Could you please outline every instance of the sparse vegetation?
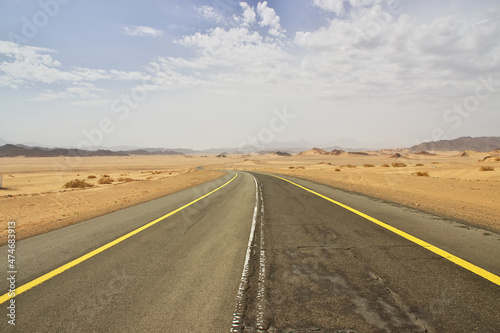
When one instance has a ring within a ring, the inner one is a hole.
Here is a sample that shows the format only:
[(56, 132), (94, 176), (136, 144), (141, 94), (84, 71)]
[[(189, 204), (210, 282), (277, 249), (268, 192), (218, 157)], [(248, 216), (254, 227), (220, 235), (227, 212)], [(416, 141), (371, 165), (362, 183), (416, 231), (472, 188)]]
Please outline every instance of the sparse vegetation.
[(392, 167), (405, 167), (408, 166), (404, 163), (392, 163)]
[(295, 167), (294, 166), (290, 166), (287, 168), (291, 169), (295, 169)]
[(297, 169), (305, 169), (305, 167), (303, 166), (298, 166)]
[(442, 164), (439, 162), (431, 162), (431, 164)]
[(418, 176), (429, 177), (429, 176), (428, 172), (420, 172), (420, 171), (414, 174), (414, 175)]
[(381, 167), (390, 167), (390, 165), (386, 164), (382, 164)]
[(114, 181), (114, 179), (113, 179), (108, 176), (103, 176), (103, 177), (99, 179), (98, 183), (103, 185), (104, 184), (112, 184)]
[(376, 167), (372, 164), (363, 164), (363, 167)]
[(341, 168), (343, 167), (352, 168), (356, 168), (356, 166), (354, 165), (349, 164), (347, 165), (342, 165)]
[(480, 171), (494, 171), (494, 167), (488, 166), (482, 166), (480, 169)]
[(418, 163), (414, 166), (424, 166), (424, 164), (420, 163)]
[(499, 162), (500, 161), (500, 157), (498, 157), (494, 159), (496, 160), (494, 161)]
[(90, 175), (86, 178), (91, 179), (93, 179), (98, 178), (94, 175)]
[(89, 183), (88, 183), (84, 180), (76, 179), (66, 183), (64, 186), (64, 188), (82, 188), (93, 187), (93, 185)]
[(129, 177), (119, 177), (117, 180), (121, 182), (131, 182), (135, 180)]
[(338, 168), (335, 169), (336, 172), (340, 172), (342, 170)]
[(102, 176), (102, 177), (109, 178), (110, 178), (110, 175), (106, 174), (105, 174), (103, 175)]

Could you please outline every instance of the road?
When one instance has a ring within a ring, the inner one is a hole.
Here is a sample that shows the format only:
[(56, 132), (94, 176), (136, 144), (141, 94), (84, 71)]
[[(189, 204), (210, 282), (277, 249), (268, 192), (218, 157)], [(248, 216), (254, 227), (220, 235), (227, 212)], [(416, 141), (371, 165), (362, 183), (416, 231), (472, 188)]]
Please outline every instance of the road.
[[(471, 227), (406, 208), (299, 179), (237, 171), (216, 181), (49, 233), (17, 242), (16, 247), (16, 284), (19, 292), (15, 299), (15, 326), (8, 324), (8, 283), (2, 285), (4, 315), (0, 325), (0, 332), (366, 332), (497, 332), (500, 325), (500, 286), (496, 280), (500, 274), (500, 235)], [(410, 240), (394, 232), (391, 227), (417, 238)], [(0, 263), (0, 270), (7, 276), (7, 259)], [(443, 258), (438, 251), (447, 251), (449, 258)], [(331, 200), (347, 205), (351, 210), (341, 207)], [(7, 256), (7, 246), (2, 246), (0, 252)], [(383, 221), (387, 226), (377, 225), (374, 221)]]

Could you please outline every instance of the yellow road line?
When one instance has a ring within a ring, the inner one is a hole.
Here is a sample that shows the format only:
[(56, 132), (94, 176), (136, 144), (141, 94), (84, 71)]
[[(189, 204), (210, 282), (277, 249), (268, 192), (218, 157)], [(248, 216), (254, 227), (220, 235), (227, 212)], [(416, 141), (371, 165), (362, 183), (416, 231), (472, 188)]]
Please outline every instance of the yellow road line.
[(430, 251), (464, 268), (490, 281), (495, 284), (500, 286), (500, 277), (490, 272), (445, 251), (422, 240), (396, 228), (357, 210), (339, 202), (325, 196), (289, 180), (272, 174), (267, 174), (283, 180), (305, 190), (333, 203), (358, 215), (410, 241), (425, 248)]
[(31, 281), (15, 289), (15, 296), (12, 296), (11, 293), (7, 293), (0, 297), (0, 304), (1, 304), (18, 295), (25, 292), (42, 283), (52, 278), (98, 254), (127, 239), (152, 226), (169, 217), (190, 206), (217, 191), (229, 184), (236, 178), (238, 174), (235, 174), (235, 176), (227, 182), (219, 187), (208, 193), (169, 213), (134, 230), (96, 249), (82, 256)]

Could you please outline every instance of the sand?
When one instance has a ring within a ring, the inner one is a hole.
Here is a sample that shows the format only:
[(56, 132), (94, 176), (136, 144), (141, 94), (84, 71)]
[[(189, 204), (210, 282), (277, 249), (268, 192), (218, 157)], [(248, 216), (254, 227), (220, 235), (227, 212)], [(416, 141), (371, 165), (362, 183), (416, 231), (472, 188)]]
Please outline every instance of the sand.
[[(325, 155), (313, 153), (284, 157), (270, 154), (264, 155), (228, 155), (227, 159), (213, 156), (146, 156), (124, 157), (85, 157), (78, 161), (73, 161), (63, 158), (0, 158), (0, 171), (3, 175), (3, 189), (0, 189), (0, 245), (5, 243), (7, 222), (16, 221), (18, 239), (29, 237), (102, 215), (198, 185), (221, 177), (225, 173), (215, 170), (222, 169), (262, 171), (294, 176), (418, 209), (492, 231), (500, 232), (500, 163), (494, 153), (468, 152), (464, 158), (461, 152), (430, 152), (426, 154), (411, 154), (406, 150), (389, 150), (380, 152), (368, 152), (364, 155), (344, 153), (336, 155)], [(85, 189), (65, 189), (63, 184), (75, 179), (85, 180), (95, 186)], [(100, 185), (97, 181), (105, 175), (115, 180), (111, 185)], [(393, 167), (392, 163), (404, 163), (406, 167)], [(479, 171), (483, 167), (491, 167), (494, 171)], [(197, 170), (196, 166), (205, 166), (204, 170)], [(427, 172), (429, 177), (416, 175)], [(485, 156), (494, 156), (483, 161)], [(88, 175), (97, 176), (89, 180)], [(400, 153), (398, 158), (390, 157)]]
[[(5, 243), (7, 222), (16, 220), (17, 239), (29, 237), (102, 215), (192, 187), (221, 177), (225, 173), (208, 170), (198, 170), (194, 167), (216, 162), (215, 158), (171, 156), (159, 156), (137, 157), (86, 157), (74, 165), (69, 165), (64, 158), (0, 158), (0, 171), (3, 175), (3, 187), (0, 191), (0, 245)], [(84, 180), (95, 186), (85, 189), (64, 189), (64, 184), (74, 179)], [(104, 175), (108, 175), (115, 181), (111, 184), (99, 186), (98, 181)], [(89, 174), (97, 177), (94, 179), (88, 179)]]
[[(500, 162), (491, 157), (484, 162), (478, 162), (492, 153), (469, 152), (468, 157), (460, 157), (460, 152), (428, 152), (437, 155), (417, 154), (409, 154), (401, 149), (402, 158), (393, 158), (395, 151), (371, 153), (367, 155), (342, 154), (337, 156), (308, 154), (285, 157), (278, 157), (270, 155), (251, 157), (240, 162), (216, 166), (220, 168), (261, 171), (293, 176), (381, 199), (463, 222), (469, 225), (493, 231), (500, 232)], [(405, 163), (406, 167), (393, 167), (392, 163)], [(494, 171), (479, 171), (483, 167), (493, 167)], [(416, 175), (419, 172), (428, 173), (429, 177)], [(385, 163), (390, 167), (382, 167)]]

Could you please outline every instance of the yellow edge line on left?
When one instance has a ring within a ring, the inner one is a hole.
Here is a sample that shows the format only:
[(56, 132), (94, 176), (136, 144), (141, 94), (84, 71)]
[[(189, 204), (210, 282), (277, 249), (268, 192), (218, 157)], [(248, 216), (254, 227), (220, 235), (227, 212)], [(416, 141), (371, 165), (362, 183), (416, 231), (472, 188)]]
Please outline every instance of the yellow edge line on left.
[(190, 206), (224, 187), (230, 183), (236, 178), (238, 174), (235, 174), (235, 176), (227, 182), (219, 187), (208, 193), (171, 212), (132, 231), (80, 257), (41, 276), (15, 289), (14, 295), (11, 293), (6, 293), (0, 297), (0, 305), (12, 298), (31, 289), (36, 286), (52, 278), (98, 254), (127, 239), (150, 227), (167, 218)]

